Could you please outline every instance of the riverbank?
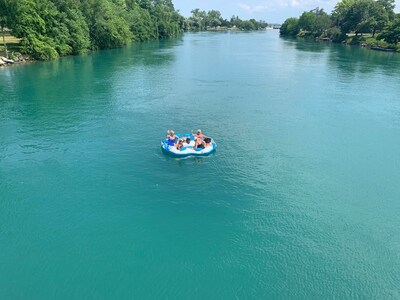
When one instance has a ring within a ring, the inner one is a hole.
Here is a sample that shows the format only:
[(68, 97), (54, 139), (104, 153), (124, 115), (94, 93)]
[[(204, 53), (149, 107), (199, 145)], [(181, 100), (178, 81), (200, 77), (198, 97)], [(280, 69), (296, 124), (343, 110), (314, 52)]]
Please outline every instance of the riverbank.
[[(210, 27), (205, 30), (208, 31), (248, 31), (250, 30), (242, 29), (234, 26), (232, 27), (218, 26), (216, 27)], [(268, 27), (264, 28), (260, 28), (255, 30), (268, 30), (277, 29), (272, 27), (271, 27)], [(252, 31), (254, 31), (253, 28)]]
[(346, 39), (342, 43), (344, 44), (362, 46), (360, 47), (368, 48), (372, 50), (380, 51), (393, 52), (400, 52), (400, 44), (396, 44), (398, 45), (388, 43), (383, 40), (379, 40), (375, 38), (376, 37), (371, 35), (373, 34), (361, 34), (363, 35), (348, 34)]
[(8, 58), (5, 56), (1, 55), (0, 58), (0, 67), (6, 67), (18, 64), (29, 63), (31, 63), (35, 61), (36, 60), (31, 59), (31, 57), (27, 55), (23, 55), (19, 53), (15, 54), (15, 53), (10, 56), (11, 57), (13, 58)]
[[(395, 45), (387, 43), (384, 41), (375, 39), (372, 35), (359, 35), (357, 36), (353, 34), (349, 34), (345, 40), (340, 43), (344, 45), (348, 45), (357, 46), (370, 49), (371, 50), (389, 52), (396, 52), (400, 53), (400, 45)], [(315, 38), (316, 41), (330, 42), (334, 43), (338, 43), (334, 41), (327, 37), (323, 38)]]
[(17, 64), (25, 63), (29, 63), (34, 61), (29, 55), (21, 53), (20, 39), (11, 35), (9, 31), (6, 31), (2, 40), (3, 43), (0, 46), (0, 67), (5, 67)]
[(234, 27), (218, 26), (216, 27), (210, 27), (205, 30), (208, 31), (224, 31), (228, 30), (235, 31), (241, 30), (240, 29), (234, 26)]

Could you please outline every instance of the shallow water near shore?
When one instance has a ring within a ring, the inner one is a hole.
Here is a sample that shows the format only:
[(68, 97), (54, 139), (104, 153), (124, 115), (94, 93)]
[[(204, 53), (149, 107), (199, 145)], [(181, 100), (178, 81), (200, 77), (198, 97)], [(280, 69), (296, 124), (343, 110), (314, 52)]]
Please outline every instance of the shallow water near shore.
[[(152, 42), (50, 62), (16, 66), (0, 70), (0, 298), (7, 299), (312, 299), (400, 299), (400, 97), (400, 55), (347, 46), (281, 39), (275, 29), (261, 32), (215, 32), (186, 34), (174, 40)], [(206, 157), (172, 158), (161, 151), (160, 142), (169, 128), (182, 133), (199, 128), (214, 138), (218, 146), (215, 153)]]

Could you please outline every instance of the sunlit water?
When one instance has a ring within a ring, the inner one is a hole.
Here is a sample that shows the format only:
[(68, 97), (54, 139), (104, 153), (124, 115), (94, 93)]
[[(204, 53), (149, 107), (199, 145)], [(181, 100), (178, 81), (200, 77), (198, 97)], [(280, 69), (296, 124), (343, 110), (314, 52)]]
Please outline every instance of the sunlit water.
[[(252, 33), (227, 32), (187, 34), (176, 40), (153, 42), (56, 61), (0, 69), (0, 299), (367, 299), (400, 299), (400, 55), (338, 45), (279, 39), (277, 30)], [(214, 138), (218, 145), (217, 153), (205, 158), (174, 159), (162, 153), (159, 142), (169, 128), (181, 132), (199, 129)]]

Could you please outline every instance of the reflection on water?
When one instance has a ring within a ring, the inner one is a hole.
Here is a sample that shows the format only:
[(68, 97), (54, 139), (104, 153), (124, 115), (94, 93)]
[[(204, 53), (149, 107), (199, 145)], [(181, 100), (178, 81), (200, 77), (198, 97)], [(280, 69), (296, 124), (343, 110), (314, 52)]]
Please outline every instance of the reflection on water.
[[(110, 91), (119, 84), (118, 79), (122, 79), (128, 70), (144, 70), (152, 66), (159, 68), (172, 62), (176, 54), (170, 49), (182, 42), (178, 39), (165, 40), (136, 44), (127, 47), (108, 51), (96, 52), (90, 54), (74, 57), (68, 57), (54, 61), (42, 63), (37, 63), (27, 66), (22, 65), (1, 70), (4, 79), (0, 83), (0, 89), (5, 97), (1, 104), (1, 112), (4, 117), (17, 113), (26, 118), (31, 118), (40, 123), (41, 118), (46, 119), (54, 114), (52, 121), (63, 126), (70, 123), (75, 118), (81, 118), (83, 114), (77, 114), (76, 111), (87, 111), (94, 115), (106, 114), (113, 99), (110, 95)], [(12, 105), (8, 110), (5, 105)], [(111, 78), (117, 79), (112, 82)]]
[(400, 55), (397, 53), (376, 51), (358, 46), (350, 45), (345, 45), (322, 41), (314, 41), (309, 39), (281, 37), (282, 40), (285, 46), (292, 47), (300, 51), (318, 53), (323, 52), (329, 54), (328, 59), (330, 68), (340, 71), (345, 75), (350, 76), (361, 73), (362, 74), (374, 72), (383, 72), (390, 76), (396, 76), (400, 65)]
[(400, 65), (400, 56), (396, 53), (374, 51), (372, 50), (356, 46), (344, 45), (337, 45), (334, 52), (330, 55), (329, 60), (330, 65), (332, 68), (336, 68), (340, 71), (346, 74), (359, 73), (363, 74), (367, 73), (380, 72), (384, 73), (389, 76), (396, 76)]

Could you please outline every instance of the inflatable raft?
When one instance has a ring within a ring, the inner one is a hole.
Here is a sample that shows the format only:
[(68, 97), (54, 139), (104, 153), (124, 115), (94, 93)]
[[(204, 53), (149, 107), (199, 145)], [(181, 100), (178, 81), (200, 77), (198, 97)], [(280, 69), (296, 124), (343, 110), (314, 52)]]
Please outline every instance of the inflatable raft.
[[(193, 155), (196, 156), (205, 156), (210, 154), (215, 151), (217, 145), (216, 144), (212, 138), (211, 137), (211, 142), (205, 148), (201, 148), (193, 149), (193, 147), (195, 143), (193, 135), (187, 134), (184, 135), (184, 140), (183, 147), (179, 150), (174, 146), (169, 144), (167, 139), (166, 138), (161, 141), (161, 146), (164, 152), (165, 152), (174, 156), (182, 157), (187, 156)], [(178, 138), (179, 137), (181, 136), (177, 134)], [(189, 140), (190, 139), (190, 143), (187, 143)]]

